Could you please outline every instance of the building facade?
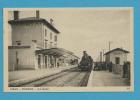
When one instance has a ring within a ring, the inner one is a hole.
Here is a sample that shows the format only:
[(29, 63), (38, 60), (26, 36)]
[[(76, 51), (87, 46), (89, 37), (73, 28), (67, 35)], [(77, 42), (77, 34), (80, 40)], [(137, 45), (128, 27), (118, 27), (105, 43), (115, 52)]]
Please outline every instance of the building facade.
[[(33, 69), (53, 67), (57, 67), (61, 64), (58, 63), (61, 61), (59, 61), (62, 56), (70, 55), (74, 54), (66, 51), (68, 50), (61, 49), (57, 47), (57, 43), (60, 32), (53, 26), (53, 21), (54, 20), (50, 19), (50, 22), (40, 17), (39, 11), (36, 11), (36, 16), (34, 17), (23, 18), (19, 18), (19, 12), (17, 11), (13, 11), (14, 19), (8, 21), (11, 27), (11, 35), (12, 45), (8, 47), (9, 51), (9, 70), (28, 69)], [(77, 59), (79, 57), (77, 57), (73, 59)]]

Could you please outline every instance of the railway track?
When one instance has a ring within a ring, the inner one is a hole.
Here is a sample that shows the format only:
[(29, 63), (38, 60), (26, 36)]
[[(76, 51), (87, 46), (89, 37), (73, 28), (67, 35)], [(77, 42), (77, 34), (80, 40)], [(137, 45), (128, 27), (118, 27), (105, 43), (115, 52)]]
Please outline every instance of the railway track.
[(26, 84), (21, 85), (20, 87), (63, 87), (67, 86), (65, 87), (69, 86), (74, 87), (87, 86), (88, 79), (90, 74), (90, 72), (87, 72), (81, 71), (77, 68), (72, 68), (74, 69), (68, 69), (70, 70), (63, 71), (60, 73), (55, 74), (50, 76), (45, 77), (41, 79), (30, 82)]

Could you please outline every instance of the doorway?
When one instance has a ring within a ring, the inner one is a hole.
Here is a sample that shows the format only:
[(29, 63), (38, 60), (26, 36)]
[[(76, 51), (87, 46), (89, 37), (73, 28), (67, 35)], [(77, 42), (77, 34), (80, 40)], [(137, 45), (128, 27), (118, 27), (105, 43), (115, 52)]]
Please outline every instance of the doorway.
[(38, 68), (41, 68), (41, 55), (38, 55)]

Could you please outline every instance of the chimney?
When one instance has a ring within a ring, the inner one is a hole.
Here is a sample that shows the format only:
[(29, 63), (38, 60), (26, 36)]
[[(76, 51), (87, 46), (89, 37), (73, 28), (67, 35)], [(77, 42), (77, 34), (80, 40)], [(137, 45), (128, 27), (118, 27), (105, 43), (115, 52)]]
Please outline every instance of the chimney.
[(36, 18), (40, 19), (38, 18), (40, 18), (40, 13), (38, 9), (36, 12)]
[(53, 19), (51, 17), (50, 22), (50, 24), (53, 25)]
[(13, 12), (14, 14), (14, 20), (18, 20), (19, 18), (19, 11), (15, 11)]

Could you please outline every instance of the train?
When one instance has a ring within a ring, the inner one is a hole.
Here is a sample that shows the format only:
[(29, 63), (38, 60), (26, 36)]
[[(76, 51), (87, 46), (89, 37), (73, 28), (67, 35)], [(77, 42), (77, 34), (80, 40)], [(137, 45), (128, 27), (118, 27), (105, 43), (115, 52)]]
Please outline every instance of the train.
[(85, 59), (82, 59), (78, 65), (78, 68), (82, 71), (91, 71), (92, 69), (93, 63), (93, 59), (90, 57), (89, 57)]

